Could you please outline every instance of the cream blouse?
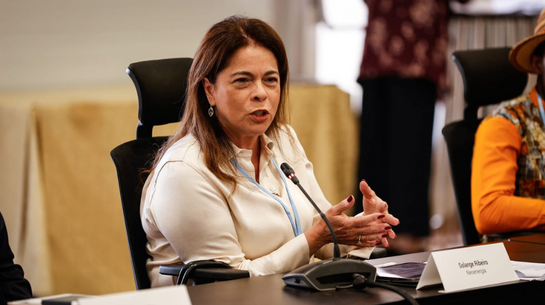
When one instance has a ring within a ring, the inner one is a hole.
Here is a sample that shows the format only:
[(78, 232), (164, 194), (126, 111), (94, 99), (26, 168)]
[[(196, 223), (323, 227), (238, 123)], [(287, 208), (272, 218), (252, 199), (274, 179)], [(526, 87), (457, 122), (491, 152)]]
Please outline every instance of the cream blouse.
[[(285, 210), (277, 201), (240, 173), (236, 190), (232, 194), (232, 186), (218, 179), (205, 165), (199, 144), (191, 134), (178, 141), (167, 151), (146, 181), (143, 190), (141, 206), (142, 223), (148, 239), (147, 250), (152, 257), (147, 264), (152, 287), (171, 285), (176, 281), (173, 277), (159, 274), (159, 266), (206, 259), (210, 259), (227, 263), (233, 268), (248, 270), (254, 276), (288, 272), (309, 262), (309, 247), (304, 234), (296, 236)], [(286, 188), (277, 169), (270, 158), (274, 158), (277, 165), (287, 162), (293, 167), (302, 185), (323, 212), (332, 207), (321, 191), (313, 173), (313, 167), (291, 127), (287, 125), (281, 133), (278, 146), (266, 135), (261, 136), (260, 184), (271, 193), (276, 193), (294, 218)], [(321, 218), (295, 184), (285, 179), (298, 213), (302, 232), (306, 231)], [(255, 180), (255, 173), (251, 160), (252, 151), (235, 147), (237, 163)], [(332, 247), (324, 247), (315, 254), (319, 257), (332, 257)], [(341, 247), (341, 251), (345, 252), (355, 247)], [(291, 133), (295, 141), (291, 143), (287, 133)], [(370, 253), (372, 248), (364, 252)]]

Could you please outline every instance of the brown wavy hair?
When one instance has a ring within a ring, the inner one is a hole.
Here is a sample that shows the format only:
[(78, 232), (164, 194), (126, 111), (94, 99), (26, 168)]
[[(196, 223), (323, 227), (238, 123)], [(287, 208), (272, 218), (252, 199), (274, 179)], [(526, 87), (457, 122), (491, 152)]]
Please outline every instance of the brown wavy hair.
[[(207, 111), (210, 106), (204, 90), (203, 81), (205, 77), (214, 85), (217, 76), (229, 63), (235, 52), (244, 47), (254, 44), (264, 47), (273, 53), (277, 61), (281, 90), (280, 99), (277, 112), (270, 126), (265, 133), (269, 137), (277, 142), (282, 125), (288, 124), (287, 106), (288, 76), (289, 70), (287, 56), (282, 40), (273, 28), (261, 20), (239, 16), (231, 16), (217, 23), (211, 27), (201, 42), (196, 52), (189, 74), (184, 114), (179, 127), (158, 152), (151, 170), (153, 170), (166, 151), (176, 142), (188, 134), (192, 134), (199, 143), (204, 157), (204, 161), (209, 170), (221, 180), (232, 184), (235, 189), (237, 184), (236, 176), (237, 170), (235, 165), (230, 161), (235, 155), (232, 145), (219, 123), (216, 116), (209, 117)], [(291, 143), (293, 139), (289, 133)]]

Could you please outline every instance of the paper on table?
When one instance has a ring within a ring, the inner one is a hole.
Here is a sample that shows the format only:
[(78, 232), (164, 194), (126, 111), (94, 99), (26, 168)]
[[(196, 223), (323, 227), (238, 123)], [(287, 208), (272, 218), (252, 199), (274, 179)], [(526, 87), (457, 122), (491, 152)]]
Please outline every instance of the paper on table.
[(524, 262), (518, 261), (511, 261), (512, 265), (520, 279), (525, 280), (538, 280), (542, 281), (545, 280), (545, 264), (541, 263)]
[(6, 304), (11, 305), (41, 305), (43, 300), (51, 300), (64, 298), (71, 297), (69, 298), (77, 299), (85, 297), (95, 297), (90, 295), (76, 294), (67, 293), (65, 294), (61, 294), (43, 297), (27, 299), (15, 301), (11, 301)]
[(79, 305), (156, 305), (192, 305), (185, 285), (180, 285), (178, 286), (171, 286), (159, 288), (146, 289), (135, 291), (105, 295), (94, 298), (85, 298), (79, 300)]
[(385, 278), (412, 279), (416, 279), (420, 278), (426, 264), (421, 262), (406, 262), (404, 263), (392, 264), (388, 264), (377, 266), (377, 276)]

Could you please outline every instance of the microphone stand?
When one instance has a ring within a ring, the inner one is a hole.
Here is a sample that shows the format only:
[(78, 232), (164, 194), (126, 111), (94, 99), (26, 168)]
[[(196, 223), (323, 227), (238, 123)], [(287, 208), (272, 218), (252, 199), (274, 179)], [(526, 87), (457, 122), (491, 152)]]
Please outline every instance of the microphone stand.
[[(336, 235), (330, 223), (327, 219), (327, 218), (311, 198), (305, 190), (300, 184), (296, 176), (289, 180), (293, 181), (296, 184), (303, 193), (311, 203), (315, 209), (320, 215), (321, 217), (325, 222), (332, 236), (333, 244), (333, 259), (335, 260), (340, 259), (340, 251), (337, 240)], [(297, 182), (294, 181), (297, 180)]]
[(296, 269), (282, 277), (286, 285), (324, 291), (336, 290), (339, 287), (353, 284), (353, 274), (360, 274), (364, 276), (368, 282), (375, 282), (376, 276), (376, 268), (364, 261), (345, 258), (340, 258), (340, 252), (335, 233), (329, 221), (319, 208), (300, 184), (299, 181), (290, 165), (286, 163), (282, 163), (281, 168), (286, 177), (299, 187), (308, 200), (309, 200), (326, 224), (331, 234), (334, 246), (333, 253), (333, 258), (312, 263)]

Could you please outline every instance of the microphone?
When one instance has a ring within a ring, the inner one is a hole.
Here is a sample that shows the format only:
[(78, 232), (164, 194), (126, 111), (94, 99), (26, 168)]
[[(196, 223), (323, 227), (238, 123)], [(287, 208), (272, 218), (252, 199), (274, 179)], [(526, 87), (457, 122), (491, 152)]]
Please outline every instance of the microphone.
[(333, 259), (324, 260), (312, 263), (298, 268), (287, 274), (282, 277), (286, 285), (322, 291), (328, 291), (347, 286), (353, 284), (353, 274), (359, 274), (365, 277), (367, 281), (373, 283), (376, 279), (376, 268), (368, 263), (359, 260), (344, 258), (346, 259), (340, 259), (340, 252), (335, 233), (329, 221), (319, 208), (300, 184), (295, 172), (291, 166), (285, 162), (281, 164), (281, 168), (286, 177), (296, 184), (313, 206), (327, 225), (332, 237), (334, 246)]
[(340, 252), (337, 240), (336, 235), (328, 219), (327, 218), (315, 203), (302, 186), (301, 186), (293, 168), (285, 162), (281, 164), (281, 169), (286, 177), (292, 181), (296, 185), (297, 185), (319, 214), (326, 224), (331, 234), (334, 246), (333, 251), (333, 259), (335, 260), (340, 259)]

